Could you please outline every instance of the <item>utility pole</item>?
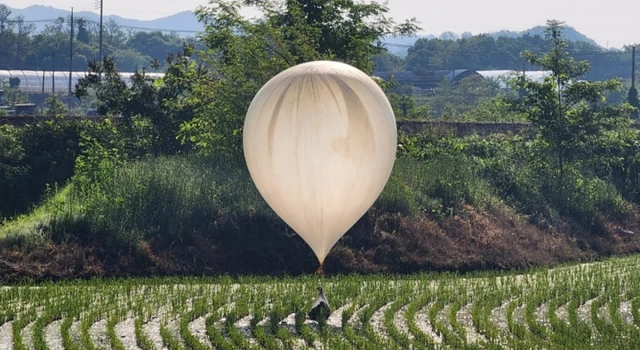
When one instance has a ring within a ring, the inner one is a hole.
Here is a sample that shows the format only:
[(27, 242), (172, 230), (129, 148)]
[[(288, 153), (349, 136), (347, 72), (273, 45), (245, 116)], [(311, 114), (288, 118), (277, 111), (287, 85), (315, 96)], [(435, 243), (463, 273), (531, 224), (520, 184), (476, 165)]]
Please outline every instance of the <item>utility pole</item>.
[(55, 51), (53, 51), (52, 54), (52, 93), (55, 93)]
[(454, 49), (453, 54), (452, 72), (452, 82), (454, 78), (455, 80), (456, 72), (456, 52)]
[(635, 63), (636, 59), (635, 58), (636, 47), (634, 45), (632, 48), (632, 75), (631, 73), (632, 88), (635, 88), (635, 73), (636, 75)]
[(640, 103), (638, 97), (638, 92), (635, 86), (636, 71), (635, 66), (636, 60), (635, 53), (636, 49), (635, 44), (632, 48), (632, 60), (631, 83), (631, 87), (629, 91), (628, 97), (628, 101), (632, 106), (636, 108), (632, 115), (632, 118), (636, 119), (640, 118), (640, 114), (637, 110), (640, 106)]
[(69, 64), (69, 86), (68, 88), (70, 96), (72, 93), (72, 81), (73, 59), (73, 50), (74, 28), (74, 9), (75, 8), (71, 7), (71, 14), (70, 35), (70, 43)]
[(100, 6), (99, 7), (100, 11), (99, 32), (99, 55), (98, 59), (101, 61), (103, 58), (103, 6), (103, 0), (96, 0), (96, 7)]

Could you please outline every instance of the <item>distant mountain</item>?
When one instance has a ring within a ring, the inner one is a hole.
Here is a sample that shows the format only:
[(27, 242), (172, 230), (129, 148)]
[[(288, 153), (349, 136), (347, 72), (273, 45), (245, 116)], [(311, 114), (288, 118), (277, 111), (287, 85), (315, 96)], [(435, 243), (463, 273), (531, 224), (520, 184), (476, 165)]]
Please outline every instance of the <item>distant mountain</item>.
[[(183, 36), (194, 36), (194, 31), (198, 32), (203, 30), (202, 24), (198, 22), (192, 11), (184, 11), (170, 16), (148, 21), (124, 18), (116, 15), (112, 15), (104, 16), (103, 21), (105, 24), (110, 18), (114, 20), (126, 30), (127, 28), (132, 29), (141, 28), (157, 30), (165, 30), (184, 31), (177, 33)], [(66, 17), (70, 14), (69, 10), (58, 9), (50, 6), (38, 5), (34, 5), (23, 9), (18, 9), (10, 8), (12, 18), (22, 15), (26, 21), (40, 21), (53, 20), (59, 17)], [(74, 16), (79, 17), (83, 17), (90, 21), (99, 22), (99, 14), (87, 11), (74, 12)], [(47, 22), (35, 22), (37, 30), (43, 29)]]
[[(147, 21), (125, 18), (115, 15), (104, 16), (104, 22), (113, 19), (125, 29), (133, 29), (140, 28), (158, 30), (172, 30), (183, 36), (192, 36), (196, 33), (203, 30), (202, 24), (198, 22), (192, 11), (185, 11), (170, 16)], [(386, 37), (383, 41), (391, 53), (401, 56), (406, 56), (407, 48), (411, 46), (420, 38), (426, 38), (430, 39), (438, 37), (442, 39), (456, 39), (473, 35), (467, 32), (460, 34), (449, 32), (445, 32), (438, 36), (432, 35), (426, 35), (407, 37)], [(35, 5), (22, 9), (10, 8), (12, 18), (22, 15), (26, 21), (38, 21), (53, 20), (59, 17), (67, 17), (71, 11), (42, 5)], [(537, 26), (528, 30), (522, 31), (514, 31), (504, 30), (487, 34), (495, 37), (518, 37), (528, 33), (532, 35), (544, 35), (544, 26)], [(597, 45), (595, 41), (567, 25), (564, 30), (565, 37), (572, 41), (582, 41)], [(93, 12), (83, 11), (74, 13), (78, 17), (83, 17), (91, 21), (99, 22), (99, 15)], [(35, 22), (37, 29), (41, 30), (48, 23), (44, 22)]]
[[(543, 36), (545, 35), (545, 26), (537, 26), (528, 30), (517, 32), (519, 31), (512, 31), (504, 30), (497, 32), (489, 34), (494, 37), (519, 37), (528, 34), (532, 36), (538, 35)], [(566, 26), (563, 31), (563, 35), (567, 40), (575, 42), (587, 42), (587, 43), (599, 46), (594, 40), (579, 32), (575, 28), (568, 26)]]

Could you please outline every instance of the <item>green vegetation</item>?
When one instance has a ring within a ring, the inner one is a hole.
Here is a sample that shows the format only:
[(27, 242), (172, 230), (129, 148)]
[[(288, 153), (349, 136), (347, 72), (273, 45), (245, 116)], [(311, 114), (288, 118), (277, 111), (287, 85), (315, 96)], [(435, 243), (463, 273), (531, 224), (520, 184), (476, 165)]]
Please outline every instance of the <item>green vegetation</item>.
[[(535, 270), (522, 273), (441, 274), (338, 276), (319, 280), (314, 275), (295, 278), (169, 278), (79, 281), (62, 283), (6, 287), (0, 290), (0, 345), (20, 348), (33, 343), (38, 349), (62, 346), (67, 349), (130, 348), (140, 343), (143, 349), (206, 349), (212, 346), (225, 349), (292, 348), (307, 346), (346, 349), (361, 347), (369, 349), (486, 348), (580, 348), (586, 346), (607, 349), (632, 349), (638, 346), (638, 313), (640, 277), (637, 267), (640, 258), (633, 256), (584, 265), (564, 266), (549, 270)], [(315, 286), (322, 284), (332, 306), (332, 315), (317, 322), (306, 319), (306, 315), (315, 296)]]
[[(435, 39), (418, 39), (414, 45), (408, 49), (407, 56), (404, 61), (404, 65), (384, 67), (379, 70), (393, 70), (388, 68), (401, 68), (418, 73), (433, 70), (471, 69), (476, 70), (520, 70), (524, 67), (528, 70), (535, 70), (541, 67), (530, 63), (521, 53), (528, 50), (538, 54), (548, 52), (554, 46), (546, 40), (544, 32), (539, 35), (525, 35), (518, 37), (495, 37), (484, 34), (460, 38), (455, 40)], [(598, 69), (589, 72), (585, 77), (590, 80), (604, 80), (613, 77), (628, 77), (631, 65), (631, 45), (627, 46), (619, 53), (612, 53), (594, 43), (578, 41), (569, 41), (566, 48), (571, 54), (588, 62), (592, 66), (596, 65)]]
[[(45, 70), (67, 71), (69, 67), (69, 58), (70, 18), (59, 17), (45, 26), (43, 30), (37, 32), (34, 24), (25, 22), (21, 16), (14, 17), (5, 5), (0, 4), (0, 69)], [(169, 54), (181, 50), (184, 41), (193, 42), (194, 38), (183, 39), (174, 33), (166, 34), (159, 31), (150, 32), (132, 31), (127, 32), (112, 19), (104, 22), (103, 54), (115, 58), (120, 69), (124, 71), (135, 71), (144, 67), (149, 67), (149, 62), (153, 59), (160, 59)], [(84, 71), (89, 63), (99, 56), (99, 25), (77, 16), (74, 20), (74, 45), (73, 70)]]
[[(260, 5), (266, 17), (251, 23), (240, 17), (241, 1), (216, 0), (197, 14), (207, 28), (202, 38), (208, 50), (189, 46), (153, 66), (168, 73), (156, 81), (139, 72), (128, 87), (117, 74), (117, 59), (109, 58), (89, 64), (90, 74), (77, 85), (76, 97), (96, 96), (98, 109), (108, 117), (100, 120), (72, 120), (59, 117), (22, 126), (0, 126), (0, 281), (14, 284), (0, 289), (0, 348), (141, 349), (294, 349), (305, 347), (337, 349), (506, 348), (574, 348), (633, 349), (639, 347), (640, 257), (633, 256), (580, 265), (516, 272), (533, 266), (546, 267), (570, 261), (602, 260), (606, 255), (640, 253), (640, 134), (629, 127), (634, 105), (606, 99), (621, 89), (621, 81), (582, 82), (590, 66), (569, 56), (559, 22), (548, 22), (544, 54), (525, 52), (522, 59), (553, 73), (543, 82), (532, 82), (520, 77), (510, 82), (515, 89), (497, 96), (494, 84), (469, 80), (443, 88), (426, 105), (406, 96), (407, 87), (380, 81), (399, 117), (426, 120), (433, 111), (467, 120), (526, 120), (531, 125), (519, 134), (459, 137), (445, 128), (434, 126), (412, 135), (400, 133), (396, 165), (382, 195), (331, 251), (323, 267), (329, 277), (310, 276), (318, 262), (306, 244), (266, 204), (253, 185), (242, 157), (242, 120), (256, 91), (276, 73), (304, 61), (326, 59), (345, 61), (369, 73), (374, 70), (374, 57), (384, 52), (377, 43), (384, 35), (416, 31), (412, 21), (397, 26), (386, 17), (386, 6), (345, 0), (288, 0), (278, 9), (275, 1), (245, 2)], [(334, 313), (313, 323), (306, 318), (318, 283), (323, 284)], [(63, 106), (55, 96), (47, 101), (51, 115), (61, 115)], [(90, 277), (173, 276), (136, 279), (94, 279)], [(92, 34), (84, 29), (77, 39), (89, 40)], [(74, 280), (51, 284), (52, 279)]]
[[(78, 98), (95, 93), (99, 110), (108, 117), (97, 121), (56, 119), (17, 127), (0, 128), (0, 217), (0, 250), (12, 261), (0, 266), (4, 279), (117, 275), (182, 274), (302, 274), (316, 268), (316, 262), (307, 246), (264, 202), (251, 183), (242, 155), (242, 119), (254, 95), (273, 75), (293, 65), (311, 60), (332, 59), (347, 62), (371, 73), (375, 56), (383, 51), (375, 41), (387, 34), (414, 32), (414, 22), (396, 25), (385, 16), (388, 10), (384, 5), (346, 1), (288, 1), (284, 8), (276, 10), (271, 2), (260, 2), (267, 16), (251, 23), (240, 16), (239, 2), (221, 0), (196, 12), (208, 29), (202, 37), (210, 49), (206, 52), (190, 46), (164, 60), (168, 71), (163, 79), (150, 80), (143, 70), (134, 76), (129, 86), (122, 81), (112, 57), (90, 64), (90, 74), (79, 83), (75, 92)], [(462, 271), (547, 265), (640, 250), (640, 210), (640, 135), (629, 126), (633, 107), (626, 103), (609, 103), (605, 97), (622, 86), (619, 80), (588, 82), (579, 80), (588, 70), (588, 63), (572, 59), (560, 34), (561, 23), (549, 22), (546, 41), (551, 50), (543, 55), (526, 52), (522, 57), (553, 74), (540, 83), (520, 77), (509, 83), (516, 88), (494, 99), (496, 88), (492, 83), (467, 81), (443, 89), (448, 94), (432, 97), (433, 106), (459, 114), (471, 118), (485, 112), (488, 121), (503, 113), (516, 120), (528, 120), (531, 126), (520, 134), (460, 137), (436, 127), (413, 135), (399, 134), (398, 160), (386, 188), (376, 203), (334, 248), (325, 265), (326, 272), (393, 272), (410, 273), (432, 269)], [(381, 82), (399, 116), (422, 119), (429, 110), (400, 95), (405, 88), (390, 82)], [(39, 265), (50, 250), (53, 256), (44, 268)], [(50, 107), (55, 113), (61, 105), (52, 97)], [(345, 334), (357, 341), (361, 338), (346, 327)], [(337, 19), (329, 26), (323, 16)], [(291, 340), (283, 333), (281, 341)]]

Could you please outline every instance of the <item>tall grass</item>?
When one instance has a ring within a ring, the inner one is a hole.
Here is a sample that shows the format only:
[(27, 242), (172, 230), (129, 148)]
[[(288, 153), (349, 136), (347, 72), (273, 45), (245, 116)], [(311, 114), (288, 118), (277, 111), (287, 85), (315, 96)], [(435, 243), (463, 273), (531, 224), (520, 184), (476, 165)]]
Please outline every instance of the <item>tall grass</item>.
[[(50, 235), (57, 240), (77, 239), (86, 242), (104, 242), (108, 244), (130, 244), (142, 239), (165, 238), (179, 242), (187, 235), (195, 233), (212, 237), (229, 225), (240, 222), (275, 221), (279, 220), (258, 193), (243, 163), (222, 162), (213, 158), (194, 156), (154, 158), (125, 164), (118, 167), (107, 167), (96, 182), (78, 184), (73, 182), (67, 187), (52, 196), (29, 216), (25, 216), (0, 228), (0, 236), (23, 236), (30, 232), (38, 232), (42, 235)], [(465, 203), (481, 206), (495, 199), (488, 183), (476, 174), (472, 163), (466, 158), (441, 157), (430, 161), (421, 161), (404, 157), (397, 160), (390, 179), (378, 201), (374, 204), (375, 210), (410, 215), (447, 215), (457, 210)]]
[(105, 240), (105, 236), (124, 244), (155, 237), (165, 237), (180, 241), (186, 233), (215, 234), (219, 229), (222, 219), (233, 218), (240, 220), (261, 215), (272, 215), (250, 180), (248, 173), (239, 165), (219, 162), (214, 159), (190, 156), (186, 157), (157, 158), (128, 163), (113, 170), (100, 181), (80, 187), (73, 184), (67, 190), (65, 197), (68, 205), (55, 207), (50, 224), (52, 233), (55, 238), (63, 239), (77, 236), (85, 240)]
[(376, 204), (379, 209), (389, 212), (399, 212), (406, 215), (434, 215), (438, 216), (454, 214), (465, 204), (473, 205), (481, 208), (497, 200), (493, 190), (487, 181), (482, 178), (476, 171), (476, 166), (467, 157), (459, 156), (442, 155), (428, 160), (418, 160), (407, 157), (402, 157), (397, 160), (391, 176), (384, 190)]

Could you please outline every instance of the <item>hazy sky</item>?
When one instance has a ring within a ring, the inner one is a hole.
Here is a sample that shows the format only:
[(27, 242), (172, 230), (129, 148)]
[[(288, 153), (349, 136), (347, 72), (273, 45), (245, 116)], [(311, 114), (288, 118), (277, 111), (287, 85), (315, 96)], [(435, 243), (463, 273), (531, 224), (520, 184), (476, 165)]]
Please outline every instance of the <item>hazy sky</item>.
[[(511, 0), (444, 0), (438, 1), (416, 0), (389, 0), (392, 17), (397, 20), (414, 17), (420, 21), (423, 32), (438, 35), (444, 31), (480, 33), (504, 29), (515, 30), (522, 30), (545, 23), (546, 19), (559, 19), (595, 40), (603, 46), (620, 47), (625, 44), (640, 43), (640, 0), (537, 0), (533, 1)], [(153, 19), (166, 16), (184, 10), (193, 10), (198, 6), (207, 4), (208, 0), (104, 0), (104, 14), (116, 14), (124, 17), (142, 19)], [(73, 6), (80, 10), (93, 10), (95, 0), (0, 0), (0, 2), (15, 8), (22, 8), (36, 4), (41, 4), (61, 8), (69, 8)]]

